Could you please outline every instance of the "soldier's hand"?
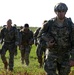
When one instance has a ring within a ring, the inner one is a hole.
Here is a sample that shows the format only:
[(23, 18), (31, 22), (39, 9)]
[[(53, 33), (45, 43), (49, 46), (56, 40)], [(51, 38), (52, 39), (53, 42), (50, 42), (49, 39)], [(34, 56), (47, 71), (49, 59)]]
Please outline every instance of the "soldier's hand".
[(52, 48), (55, 43), (55, 42), (52, 38), (50, 41), (46, 43), (47, 45), (47, 47)]
[(74, 66), (74, 60), (70, 60), (70, 63), (69, 63), (71, 67)]

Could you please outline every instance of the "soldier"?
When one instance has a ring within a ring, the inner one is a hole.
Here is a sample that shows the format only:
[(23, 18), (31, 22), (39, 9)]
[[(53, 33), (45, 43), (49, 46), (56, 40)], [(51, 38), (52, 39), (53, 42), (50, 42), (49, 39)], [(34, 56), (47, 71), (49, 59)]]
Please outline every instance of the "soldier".
[[(3, 25), (3, 29), (2, 27), (0, 35), (1, 33), (2, 35), (2, 31), (3, 33), (5, 29), (6, 29), (7, 25)], [(1, 36), (1, 45), (3, 42), (3, 36)]]
[(20, 30), (23, 29), (23, 26), (20, 26)]
[(40, 27), (36, 29), (34, 33), (34, 43), (36, 47), (38, 43), (37, 39), (38, 41), (38, 35), (41, 28), (42, 27)]
[(29, 24), (26, 23), (24, 26), (25, 27), (21, 30), (20, 34), (21, 32), (21, 36), (22, 36), (20, 45), (21, 57), (22, 64), (24, 65), (24, 59), (27, 67), (29, 64), (29, 56), (33, 42), (33, 33), (29, 28)]
[[(44, 45), (45, 45), (45, 40), (44, 42), (41, 38), (41, 36), (39, 36), (39, 33), (41, 29), (41, 27), (39, 27), (34, 33), (34, 44), (38, 47), (36, 48), (36, 52), (38, 59), (38, 61), (40, 65), (40, 69), (43, 65), (43, 57), (42, 56), (44, 52), (45, 54), (45, 49), (46, 49)], [(43, 25), (48, 21), (46, 20), (44, 20)]]
[[(18, 34), (17, 30), (13, 27), (12, 26), (12, 20), (10, 18), (7, 22), (7, 26), (3, 31), (2, 29), (1, 36), (4, 38), (2, 38), (4, 43), (2, 47), (1, 58), (4, 64), (4, 68), (7, 69), (8, 67), (9, 64), (9, 69), (11, 71), (13, 71), (14, 61), (14, 56), (15, 50), (15, 46), (19, 44), (18, 42), (19, 38), (18, 40)], [(5, 56), (7, 49), (9, 52), (9, 63), (7, 61)]]
[[(37, 42), (38, 37), (41, 27), (40, 27), (36, 29), (34, 33), (34, 43), (37, 47), (38, 42), (38, 40)], [(43, 24), (44, 26), (44, 23), (48, 22), (46, 21), (48, 20), (44, 20)], [(42, 27), (43, 27), (43, 26), (42, 25)]]
[[(3, 25), (3, 28), (1, 29), (0, 36), (0, 42), (2, 45), (3, 41), (3, 36), (1, 36), (2, 32), (5, 30), (7, 25)], [(2, 51), (0, 48), (0, 55)]]
[(45, 40), (48, 48), (49, 48), (49, 51), (47, 59), (45, 60), (44, 67), (45, 72), (46, 70), (47, 75), (57, 75), (56, 70), (58, 73), (58, 75), (69, 75), (71, 66), (74, 66), (74, 25), (71, 20), (72, 19), (68, 18), (65, 16), (68, 9), (67, 5), (64, 3), (58, 3), (56, 6), (55, 4), (54, 11), (56, 13), (56, 17), (53, 18), (48, 21), (42, 29), (42, 33), (46, 33), (49, 34), (50, 38), (50, 39), (54, 39), (49, 41), (47, 40)]
[(15, 28), (17, 28), (17, 25), (15, 24), (12, 26)]

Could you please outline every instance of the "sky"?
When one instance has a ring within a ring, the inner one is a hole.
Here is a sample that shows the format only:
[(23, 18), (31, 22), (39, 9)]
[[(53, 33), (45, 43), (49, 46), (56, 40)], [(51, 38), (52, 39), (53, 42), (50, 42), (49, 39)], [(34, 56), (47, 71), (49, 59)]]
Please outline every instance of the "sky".
[(0, 0), (0, 26), (6, 25), (6, 21), (9, 19), (12, 19), (13, 25), (16, 24), (18, 26), (24, 26), (25, 23), (28, 23), (30, 27), (41, 27), (44, 20), (48, 20), (56, 16), (56, 14), (54, 12), (54, 7), (57, 3), (62, 2), (67, 4), (69, 10), (68, 11), (66, 14), (67, 17), (71, 17), (73, 22), (74, 20), (74, 8), (73, 10), (74, 6), (74, 1), (72, 0)]

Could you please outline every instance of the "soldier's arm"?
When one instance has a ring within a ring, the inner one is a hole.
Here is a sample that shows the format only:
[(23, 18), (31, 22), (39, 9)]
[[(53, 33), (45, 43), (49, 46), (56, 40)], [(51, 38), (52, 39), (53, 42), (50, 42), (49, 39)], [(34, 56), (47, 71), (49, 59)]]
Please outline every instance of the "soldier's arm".
[(1, 32), (1, 45), (3, 43), (4, 35), (4, 29), (2, 29)]
[(38, 27), (35, 31), (33, 37), (34, 35), (34, 45), (37, 41), (37, 37), (38, 33)]
[(31, 35), (29, 39), (29, 43), (30, 45), (34, 44), (34, 40), (33, 33), (34, 32), (30, 31), (31, 32), (30, 35)]
[(19, 33), (19, 45), (21, 45), (22, 39), (22, 30), (20, 30)]
[(17, 29), (15, 29), (15, 44), (18, 45), (19, 45), (19, 40), (20, 36), (19, 38), (19, 33)]
[(42, 28), (41, 26), (40, 32), (39, 30), (38, 38), (42, 36), (42, 34), (47, 32), (48, 30), (48, 26), (49, 28), (48, 24), (49, 26), (48, 22), (44, 24)]
[(37, 28), (34, 33), (34, 37), (37, 37), (40, 29), (42, 28), (40, 27), (41, 28)]
[(55, 41), (53, 37), (48, 33), (44, 33), (42, 36), (42, 38), (46, 43), (47, 47), (52, 48), (55, 43)]
[(70, 66), (74, 66), (74, 24), (72, 24), (72, 32), (71, 39), (72, 47), (71, 52), (70, 55), (71, 53), (70, 60)]
[(37, 47), (38, 42), (37, 41), (39, 32), (41, 28), (40, 26), (39, 29), (38, 27), (34, 33), (34, 43)]

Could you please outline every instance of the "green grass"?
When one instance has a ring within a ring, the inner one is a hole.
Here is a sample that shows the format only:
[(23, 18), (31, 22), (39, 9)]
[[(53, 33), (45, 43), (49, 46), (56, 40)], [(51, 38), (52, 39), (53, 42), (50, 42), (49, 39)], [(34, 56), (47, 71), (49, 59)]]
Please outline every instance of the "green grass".
[[(13, 75), (45, 75), (45, 72), (43, 68), (39, 68), (39, 64), (37, 60), (36, 51), (36, 47), (37, 46), (33, 45), (30, 53), (30, 63), (28, 67), (22, 67), (21, 61), (20, 58), (21, 58), (20, 54), (20, 50), (18, 48), (18, 54), (19, 55), (15, 56), (14, 61), (14, 68)], [(0, 61), (0, 75), (11, 75), (11, 73), (4, 70), (3, 64), (1, 58)], [(37, 27), (30, 27), (30, 29), (34, 32), (35, 31)], [(7, 52), (6, 55), (7, 60), (9, 60), (9, 52)], [(71, 70), (73, 70), (74, 70), (74, 67), (72, 67)], [(72, 74), (73, 75), (74, 75), (74, 73)], [(1, 47), (0, 46), (0, 48), (1, 48)], [(74, 71), (73, 71), (73, 72), (74, 72)]]
[[(18, 48), (18, 54), (19, 55), (15, 56), (14, 61), (14, 68), (13, 75), (18, 75), (18, 74), (22, 75), (26, 75), (26, 74), (23, 73), (29, 73), (27, 75), (41, 75), (45, 75), (45, 72), (43, 68), (39, 68), (39, 64), (37, 60), (36, 51), (36, 47), (37, 46), (33, 45), (30, 53), (30, 63), (28, 67), (22, 67), (21, 61), (20, 58), (21, 58), (20, 54), (20, 50)], [(2, 60), (0, 58), (0, 75), (3, 75), (4, 72), (4, 75), (8, 75), (5, 73), (8, 73), (4, 70)], [(9, 53), (7, 51), (6, 56), (7, 60), (9, 60)], [(10, 75), (10, 74), (9, 73), (9, 75)]]
[[(36, 47), (37, 46), (33, 45), (30, 53), (30, 63), (28, 67), (22, 67), (21, 61), (20, 58), (21, 58), (20, 54), (20, 50), (18, 48), (18, 54), (19, 55), (15, 56), (14, 61), (14, 70), (11, 74), (8, 70), (8, 72), (4, 70), (2, 60), (0, 58), (0, 75), (12, 75), (10, 74), (17, 75), (45, 75), (45, 72), (43, 68), (39, 68), (39, 64), (37, 60), (36, 51)], [(9, 53), (7, 51), (6, 56), (7, 60), (9, 60)], [(71, 69), (73, 72), (73, 74), (72, 75), (74, 74), (74, 68), (73, 66)]]

